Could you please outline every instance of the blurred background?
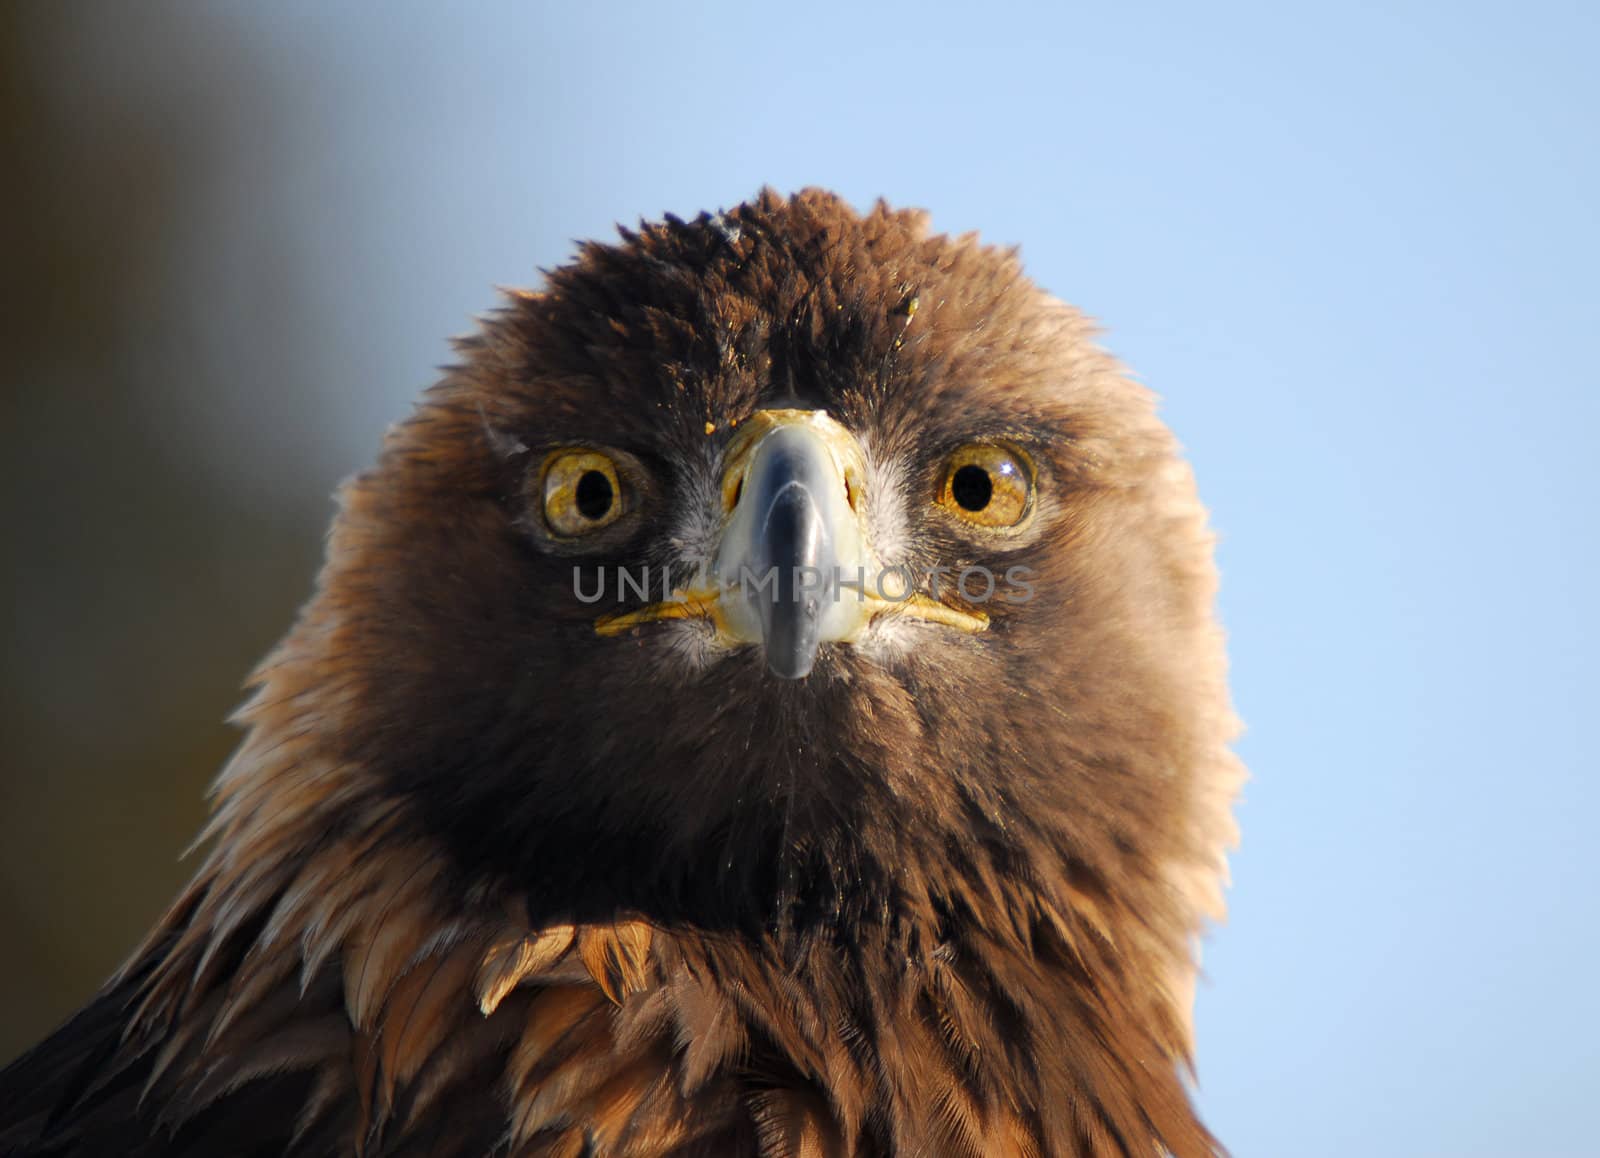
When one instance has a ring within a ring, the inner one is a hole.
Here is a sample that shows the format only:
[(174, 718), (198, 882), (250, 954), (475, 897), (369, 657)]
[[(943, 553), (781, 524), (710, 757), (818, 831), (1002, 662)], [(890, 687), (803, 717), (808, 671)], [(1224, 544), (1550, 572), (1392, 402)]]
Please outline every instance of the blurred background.
[(336, 482), (368, 459), (499, 285), (525, 285), (615, 223), (734, 205), (762, 186), (830, 185), (863, 208), (878, 196), (931, 209), (936, 227), (1020, 246), (1033, 277), (1104, 321), (1108, 344), (1166, 399), (1166, 415), (1191, 452), (1218, 529), (1248, 785), (1228, 923), (1210, 936), (1199, 1003), (1199, 1097), (1209, 1121), (1237, 1155), (1600, 1155), (1588, 1110), (1600, 1081), (1598, 792), (1593, 767), (1600, 231), (1599, 8), (1534, 0), (1524, 4), (800, 6), (197, 4), (1, 4), (0, 453), (9, 629), (0, 680), (0, 1060), (19, 1051), (92, 993), (188, 876), (177, 857), (203, 818), (205, 787), (237, 738), (223, 723), (243, 679), (308, 595)]

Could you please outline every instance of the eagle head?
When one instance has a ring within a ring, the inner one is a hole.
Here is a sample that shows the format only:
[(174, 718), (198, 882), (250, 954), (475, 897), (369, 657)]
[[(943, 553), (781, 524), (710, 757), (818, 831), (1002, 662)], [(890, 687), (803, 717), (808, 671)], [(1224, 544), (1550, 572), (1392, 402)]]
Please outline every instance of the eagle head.
[(954, 904), (967, 877), (1002, 870), (1109, 891), (1178, 947), (1215, 899), (1231, 736), (1209, 538), (1189, 473), (1146, 392), (1095, 345), (1089, 323), (1024, 277), (1013, 254), (929, 234), (924, 214), (879, 208), (861, 217), (827, 193), (769, 195), (725, 214), (647, 226), (614, 245), (588, 244), (538, 292), (518, 294), (459, 348), (463, 360), (390, 437), (378, 465), (347, 487), (320, 593), (286, 650), (338, 669), (342, 752), (440, 839), (465, 874), (505, 878), (564, 907), (633, 905), (657, 918), (782, 925)]

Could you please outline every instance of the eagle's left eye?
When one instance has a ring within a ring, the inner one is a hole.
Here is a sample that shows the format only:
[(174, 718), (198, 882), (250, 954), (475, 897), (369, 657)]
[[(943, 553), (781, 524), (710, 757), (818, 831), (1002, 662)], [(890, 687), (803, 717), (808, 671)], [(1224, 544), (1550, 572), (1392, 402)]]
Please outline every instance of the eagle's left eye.
[(1005, 528), (1017, 525), (1027, 515), (1033, 490), (1032, 473), (1025, 458), (1018, 452), (995, 444), (971, 444), (956, 451), (949, 460), (937, 498), (941, 505), (966, 521), (992, 528)]
[(594, 451), (565, 451), (552, 456), (545, 468), (543, 483), (543, 511), (545, 520), (553, 534), (564, 537), (577, 537), (607, 526), (619, 517), (623, 510), (622, 493), (615, 462), (607, 455)]

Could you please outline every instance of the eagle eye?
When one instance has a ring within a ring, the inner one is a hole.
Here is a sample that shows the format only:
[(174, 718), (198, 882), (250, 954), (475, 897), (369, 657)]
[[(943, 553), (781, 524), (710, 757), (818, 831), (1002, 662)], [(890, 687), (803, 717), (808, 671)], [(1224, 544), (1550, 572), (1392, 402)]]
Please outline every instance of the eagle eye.
[(1024, 456), (1019, 452), (993, 444), (972, 444), (955, 451), (947, 465), (937, 501), (963, 520), (990, 528), (1005, 528), (1017, 525), (1028, 512), (1033, 492), (1032, 473)]
[(622, 514), (623, 504), (616, 464), (608, 455), (595, 451), (569, 451), (554, 454), (546, 463), (543, 481), (543, 512), (546, 523), (555, 535), (572, 538), (598, 530), (614, 522)]

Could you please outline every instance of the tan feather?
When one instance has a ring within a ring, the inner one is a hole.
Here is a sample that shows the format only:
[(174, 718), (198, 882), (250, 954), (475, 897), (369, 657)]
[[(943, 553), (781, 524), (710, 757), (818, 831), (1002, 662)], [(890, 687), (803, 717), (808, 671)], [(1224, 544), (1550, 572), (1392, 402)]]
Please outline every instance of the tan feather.
[(397, 984), (388, 999), (379, 1034), (380, 1061), (384, 1072), (399, 1084), (411, 1083), (451, 1032), (457, 1028), (470, 1003), (469, 981), (473, 968), (473, 954), (464, 947), (427, 958), (410, 970)]
[(513, 1100), (512, 1137), (516, 1142), (531, 1137), (542, 1130), (586, 1121), (582, 1112), (584, 1100), (614, 1072), (617, 1062), (609, 1047), (609, 1037), (604, 1023), (591, 1018), (577, 1024), (566, 1037), (560, 1054), (546, 1055), (537, 1071), (537, 1080), (523, 1084)]
[(406, 910), (389, 916), (368, 933), (356, 936), (348, 943), (343, 956), (344, 982), (347, 1008), (352, 1024), (361, 1031), (372, 1029), (388, 994), (421, 947), (429, 931), (428, 914), (414, 910)]
[(745, 1052), (748, 1042), (743, 1026), (730, 1003), (707, 983), (687, 970), (680, 970), (672, 985), (672, 1000), (676, 1015), (673, 1027), (674, 1040), (682, 1055), (678, 1076), (680, 1093), (686, 1098), (691, 1097), (725, 1065), (733, 1062)]
[(752, 1095), (749, 1101), (757, 1132), (758, 1150), (761, 1158), (837, 1158), (845, 1153), (843, 1142), (835, 1135), (827, 1109), (815, 1095), (796, 1090), (769, 1090)]
[(642, 989), (646, 983), (648, 953), (652, 937), (650, 926), (638, 921), (625, 921), (612, 926), (598, 926), (585, 929), (579, 939), (579, 952), (585, 967), (610, 1001), (619, 1006), (630, 993)]
[(524, 980), (549, 967), (571, 946), (575, 933), (572, 925), (563, 924), (550, 927), (535, 935), (513, 932), (505, 935), (490, 946), (478, 971), (474, 987), (481, 1013), (485, 1016), (492, 1014), (509, 992)]
[(561, 985), (540, 991), (526, 1009), (524, 1030), (508, 1061), (506, 1068), (507, 1089), (514, 1098), (529, 1084), (530, 1075), (549, 1059), (558, 1044), (577, 1026), (597, 1011), (604, 999), (602, 994), (592, 987)]
[(654, 1053), (647, 1053), (611, 1073), (585, 1100), (582, 1110), (591, 1142), (598, 1155), (610, 1153), (622, 1140), (631, 1126), (635, 1113), (656, 1088), (667, 1083), (667, 1058)]

